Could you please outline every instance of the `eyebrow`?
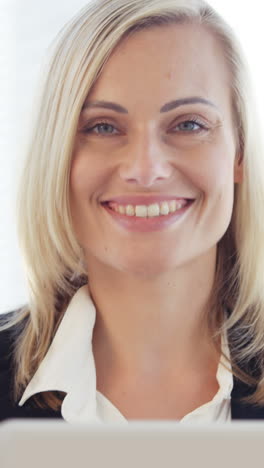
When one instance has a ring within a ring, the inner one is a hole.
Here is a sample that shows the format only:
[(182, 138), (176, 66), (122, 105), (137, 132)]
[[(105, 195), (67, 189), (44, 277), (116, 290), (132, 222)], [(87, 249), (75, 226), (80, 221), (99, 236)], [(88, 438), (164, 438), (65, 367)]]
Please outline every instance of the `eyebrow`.
[[(197, 96), (193, 96), (195, 97), (190, 97), (174, 100), (167, 103), (163, 105), (160, 109), (160, 113), (168, 112), (174, 109), (183, 105), (194, 104), (199, 103), (204, 104), (217, 109), (217, 106), (212, 102), (204, 98)], [(86, 101), (83, 106), (81, 112), (87, 109), (94, 108), (101, 108), (110, 109), (114, 111), (119, 113), (128, 114), (128, 110), (122, 106), (118, 104), (113, 102), (100, 100), (94, 101)]]

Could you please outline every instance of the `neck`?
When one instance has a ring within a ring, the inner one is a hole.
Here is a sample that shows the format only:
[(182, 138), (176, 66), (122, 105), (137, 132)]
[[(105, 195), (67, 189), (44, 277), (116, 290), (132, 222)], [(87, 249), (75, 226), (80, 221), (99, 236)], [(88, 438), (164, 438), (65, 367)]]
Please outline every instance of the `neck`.
[(108, 360), (108, 364), (123, 369), (133, 369), (137, 370), (152, 369), (156, 373), (169, 369), (172, 365), (184, 368), (192, 366), (197, 369), (201, 364), (203, 368), (208, 356), (212, 356), (213, 345), (207, 329), (206, 316), (214, 279), (216, 259), (216, 250), (212, 250), (191, 263), (175, 270), (151, 277), (137, 276), (113, 270), (101, 265), (89, 265), (89, 290), (97, 310), (97, 315), (93, 339), (94, 350)]

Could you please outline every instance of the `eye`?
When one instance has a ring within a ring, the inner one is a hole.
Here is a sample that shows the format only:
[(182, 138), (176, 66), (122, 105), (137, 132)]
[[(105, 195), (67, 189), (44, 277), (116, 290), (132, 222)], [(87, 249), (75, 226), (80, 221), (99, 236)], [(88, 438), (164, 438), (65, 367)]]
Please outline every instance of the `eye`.
[(115, 127), (111, 124), (107, 122), (98, 122), (93, 126), (84, 128), (83, 132), (86, 134), (94, 134), (94, 133), (101, 136), (110, 135), (110, 136), (116, 134), (115, 132), (114, 134)]
[(198, 133), (202, 131), (208, 130), (208, 129), (204, 124), (199, 121), (195, 119), (189, 119), (191, 120), (186, 120), (173, 127), (174, 130), (187, 133), (189, 132), (192, 133)]

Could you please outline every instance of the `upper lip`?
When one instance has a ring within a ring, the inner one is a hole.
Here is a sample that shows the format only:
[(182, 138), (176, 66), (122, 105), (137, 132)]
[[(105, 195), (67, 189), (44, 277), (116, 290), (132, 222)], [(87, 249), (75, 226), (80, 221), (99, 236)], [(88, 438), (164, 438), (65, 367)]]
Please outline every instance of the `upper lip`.
[(185, 200), (189, 201), (194, 200), (194, 198), (188, 197), (179, 196), (171, 195), (154, 194), (152, 195), (127, 195), (115, 196), (111, 197), (108, 199), (103, 201), (102, 203), (107, 203), (114, 202), (121, 205), (126, 205), (130, 204), (135, 205), (147, 205), (174, 200)]

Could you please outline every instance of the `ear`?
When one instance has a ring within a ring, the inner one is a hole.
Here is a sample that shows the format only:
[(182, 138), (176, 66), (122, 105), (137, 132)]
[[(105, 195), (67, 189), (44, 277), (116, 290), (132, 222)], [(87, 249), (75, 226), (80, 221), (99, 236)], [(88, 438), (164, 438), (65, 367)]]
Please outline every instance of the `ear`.
[(237, 183), (242, 183), (243, 179), (243, 168), (244, 170), (243, 163), (243, 158), (242, 154), (238, 153), (235, 158), (234, 165), (234, 182)]

